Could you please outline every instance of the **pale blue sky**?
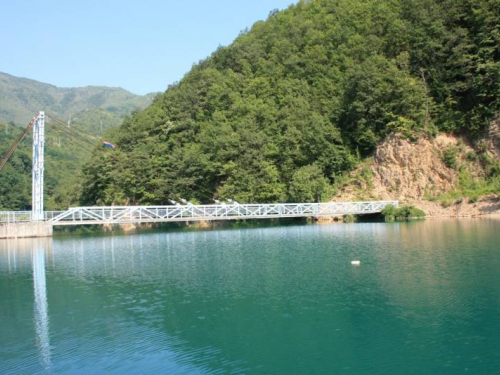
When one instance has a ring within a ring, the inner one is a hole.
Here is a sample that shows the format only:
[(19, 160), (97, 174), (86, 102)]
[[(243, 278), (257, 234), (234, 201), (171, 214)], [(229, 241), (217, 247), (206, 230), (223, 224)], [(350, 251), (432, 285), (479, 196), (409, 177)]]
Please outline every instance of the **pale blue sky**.
[(92, 0), (88, 1), (56, 0), (0, 0), (0, 71), (14, 75), (33, 79), (63, 87), (95, 85), (119, 86), (138, 94), (165, 90), (168, 85), (181, 79), (194, 63), (206, 57), (220, 45), (229, 45), (240, 32), (258, 20), (264, 20), (271, 10), (285, 8), (297, 0), (217, 0), (213, 1), (193, 0), (176, 1), (170, 0), (145, 0), (141, 1), (119, 0)]

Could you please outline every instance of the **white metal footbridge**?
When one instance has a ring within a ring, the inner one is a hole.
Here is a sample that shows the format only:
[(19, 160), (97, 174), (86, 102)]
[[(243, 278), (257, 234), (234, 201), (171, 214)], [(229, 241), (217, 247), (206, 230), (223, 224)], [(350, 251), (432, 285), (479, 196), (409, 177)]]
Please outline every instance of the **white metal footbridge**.
[[(43, 191), (44, 169), (44, 146), (45, 112), (40, 112), (32, 120), (24, 131), (0, 161), (0, 171), (29, 130), (33, 131), (32, 203), (32, 211), (0, 212), (0, 230), (3, 224), (33, 223), (33, 225), (18, 225), (19, 228), (35, 228), (35, 236), (38, 226), (49, 226), (51, 231), (52, 226), (75, 225), (94, 225), (200, 221), (229, 220), (262, 219), (307, 217), (356, 215), (379, 213), (387, 206), (398, 206), (398, 201), (339, 202), (321, 203), (283, 203), (261, 204), (242, 204), (229, 200), (232, 204), (202, 205), (193, 205), (184, 200), (184, 205), (178, 204), (166, 206), (77, 207), (62, 211), (44, 211)], [(34, 233), (27, 233), (21, 234), (27, 236)]]
[(72, 225), (126, 224), (143, 223), (176, 222), (228, 220), (263, 219), (332, 216), (338, 216), (351, 214), (355, 215), (379, 213), (387, 206), (398, 206), (398, 201), (368, 201), (365, 202), (298, 203), (255, 204), (209, 205), (194, 205), (146, 206), (80, 207), (71, 208), (66, 211), (45, 212), (42, 220), (34, 216), (31, 211), (21, 212), (0, 212), (0, 223), (43, 221), (59, 226)]

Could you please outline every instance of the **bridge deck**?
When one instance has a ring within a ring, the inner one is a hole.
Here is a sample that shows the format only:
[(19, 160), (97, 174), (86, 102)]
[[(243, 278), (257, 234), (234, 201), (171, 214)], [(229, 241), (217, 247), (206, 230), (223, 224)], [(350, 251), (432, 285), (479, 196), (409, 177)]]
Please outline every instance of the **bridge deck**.
[[(387, 205), (398, 206), (398, 201), (369, 201), (365, 202), (350, 202), (262, 204), (206, 205), (149, 206), (97, 207), (77, 207), (61, 212), (46, 212), (43, 221), (50, 222), (54, 225), (88, 225), (111, 224), (143, 223), (197, 221), (260, 219), (307, 217), (355, 214), (365, 214), (380, 213)], [(0, 212), (0, 223), (25, 222), (33, 221), (30, 212)]]

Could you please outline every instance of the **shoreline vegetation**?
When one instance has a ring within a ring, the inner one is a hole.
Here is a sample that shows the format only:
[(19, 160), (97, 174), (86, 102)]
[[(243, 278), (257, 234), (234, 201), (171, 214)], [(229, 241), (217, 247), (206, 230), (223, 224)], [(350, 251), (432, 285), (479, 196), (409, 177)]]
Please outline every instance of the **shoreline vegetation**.
[(425, 219), (426, 215), (424, 211), (420, 209), (413, 206), (406, 206), (396, 207), (391, 205), (384, 208), (381, 213), (382, 216), (386, 222), (406, 220), (419, 219)]
[[(449, 211), (448, 214), (438, 214), (434, 211), (427, 212), (416, 206), (423, 203), (433, 205), (437, 203), (420, 201), (413, 204), (404, 204), (399, 207), (389, 206), (379, 214), (363, 215), (352, 215), (322, 216), (315, 218), (254, 219), (250, 220), (208, 221), (201, 221), (166, 223), (128, 224), (116, 224), (104, 226), (99, 225), (67, 227), (56, 227), (55, 232), (58, 236), (73, 235), (122, 235), (146, 232), (182, 232), (212, 230), (224, 230), (278, 227), (292, 225), (318, 225), (364, 223), (383, 223), (417, 221), (428, 219), (483, 219), (500, 217), (500, 211), (488, 212), (475, 215), (458, 215), (454, 212)], [(462, 201), (463, 206), (468, 204)]]
[[(418, 213), (423, 211), (410, 207), (402, 207), (398, 209), (387, 211), (395, 216), (391, 219), (383, 214), (356, 215), (320, 216), (316, 218), (311, 217), (297, 218), (265, 219), (238, 220), (208, 221), (175, 222), (169, 223), (149, 223), (98, 225), (84, 226), (56, 227), (55, 232), (61, 235), (68, 235), (75, 234), (79, 235), (106, 234), (111, 235), (132, 233), (148, 231), (167, 231), (178, 232), (191, 231), (245, 229), (256, 228), (279, 227), (293, 225), (318, 225), (338, 223), (379, 222), (384, 222), (406, 220), (417, 218), (422, 218)], [(407, 215), (408, 211), (413, 215)]]
[(168, 232), (175, 233), (197, 231), (226, 230), (241, 229), (255, 229), (262, 228), (281, 227), (293, 225), (332, 225), (362, 223), (388, 223), (430, 220), (484, 219), (493, 218), (500, 218), (500, 215), (466, 216), (459, 217), (445, 216), (423, 216), (415, 215), (407, 217), (404, 213), (397, 216), (384, 217), (380, 215), (377, 217), (365, 218), (353, 215), (347, 215), (343, 218), (326, 216), (318, 220), (309, 220), (307, 218), (271, 220), (269, 223), (264, 220), (258, 220), (254, 222), (251, 220), (244, 221), (216, 222), (204, 222), (206, 221), (183, 223), (171, 223), (112, 225), (107, 227), (97, 226), (56, 227), (54, 233), (57, 237), (74, 236), (91, 236), (95, 235), (114, 236), (142, 233)]

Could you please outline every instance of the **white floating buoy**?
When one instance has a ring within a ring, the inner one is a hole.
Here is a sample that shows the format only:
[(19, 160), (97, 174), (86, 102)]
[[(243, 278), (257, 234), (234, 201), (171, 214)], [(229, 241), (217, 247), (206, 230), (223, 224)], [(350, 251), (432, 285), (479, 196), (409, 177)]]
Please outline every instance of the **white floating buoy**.
[(351, 265), (354, 266), (360, 266), (361, 262), (358, 260), (353, 260), (352, 262), (351, 260)]

